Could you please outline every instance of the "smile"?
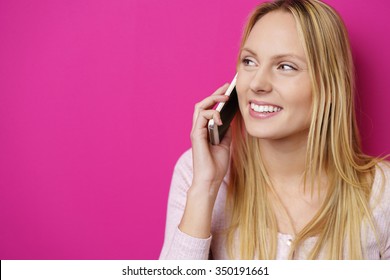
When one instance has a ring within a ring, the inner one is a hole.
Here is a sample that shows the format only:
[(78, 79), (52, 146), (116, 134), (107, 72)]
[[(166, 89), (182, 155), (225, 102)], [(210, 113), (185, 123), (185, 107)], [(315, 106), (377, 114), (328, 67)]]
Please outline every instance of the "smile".
[(251, 102), (250, 106), (253, 111), (260, 113), (269, 113), (278, 112), (282, 110), (282, 108), (280, 107), (269, 105), (259, 105), (252, 103)]
[(280, 113), (283, 109), (284, 108), (274, 105), (266, 104), (262, 104), (260, 105), (253, 102), (250, 102), (249, 107), (250, 107), (249, 112), (249, 114), (252, 118), (257, 119), (261, 119), (263, 120), (272, 118)]

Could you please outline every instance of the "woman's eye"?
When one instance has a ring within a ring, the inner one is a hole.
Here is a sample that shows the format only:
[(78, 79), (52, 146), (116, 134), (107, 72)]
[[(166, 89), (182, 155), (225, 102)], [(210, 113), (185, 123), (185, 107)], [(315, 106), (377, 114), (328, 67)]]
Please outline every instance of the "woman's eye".
[(242, 59), (243, 64), (247, 66), (254, 66), (255, 64), (253, 61), (247, 58), (243, 58), (245, 59)]
[(280, 64), (278, 68), (279, 69), (286, 71), (298, 70), (296, 68), (288, 64)]

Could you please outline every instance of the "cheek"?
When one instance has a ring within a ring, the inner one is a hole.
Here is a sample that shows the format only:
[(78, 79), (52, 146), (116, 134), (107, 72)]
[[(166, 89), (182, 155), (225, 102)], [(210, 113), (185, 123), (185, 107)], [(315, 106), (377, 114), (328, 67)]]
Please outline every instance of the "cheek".
[(246, 90), (244, 86), (237, 81), (236, 89), (238, 98), (239, 108), (241, 112), (242, 113), (246, 106), (247, 102), (246, 96), (245, 94)]
[(311, 112), (312, 104), (312, 90), (310, 85), (305, 85), (307, 86), (303, 88), (301, 92), (302, 94), (301, 99), (300, 101), (302, 105), (306, 108), (306, 110)]
[[(293, 103), (298, 107), (302, 109), (304, 108), (306, 109), (310, 108), (312, 103), (312, 99), (311, 92), (306, 93), (302, 94), (304, 92), (300, 92), (296, 94), (300, 97), (298, 98), (293, 98), (295, 99), (291, 102)], [(300, 95), (302, 96), (299, 96)]]
[(294, 82), (295, 83), (289, 85), (289, 96), (290, 102), (296, 106), (298, 108), (307, 110), (311, 107), (312, 101), (312, 91), (310, 81), (307, 79), (298, 79), (298, 80)]
[(309, 89), (303, 90), (299, 92), (302, 95), (300, 96), (294, 100), (295, 108), (296, 113), (300, 115), (300, 116), (308, 121), (310, 121), (312, 113), (312, 94), (309, 87)]

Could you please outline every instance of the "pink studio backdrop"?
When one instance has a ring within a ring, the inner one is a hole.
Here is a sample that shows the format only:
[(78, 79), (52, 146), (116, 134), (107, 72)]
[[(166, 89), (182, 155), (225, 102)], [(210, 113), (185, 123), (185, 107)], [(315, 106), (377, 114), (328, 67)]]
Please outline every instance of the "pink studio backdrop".
[[(181, 153), (190, 147), (189, 135), (194, 104), (213, 92), (218, 87), (233, 77), (240, 36), (246, 16), (259, 1), (253, 0), (248, 1), (116, 0), (39, 1), (21, 0), (1, 0), (0, 6), (0, 259), (157, 259), (163, 242), (167, 197), (174, 164)], [(388, 37), (390, 3), (384, 0), (359, 1), (329, 0), (345, 19), (350, 32), (358, 75), (359, 117), (365, 151), (375, 155), (390, 152), (389, 106), (390, 102), (388, 68), (390, 60), (390, 41)]]

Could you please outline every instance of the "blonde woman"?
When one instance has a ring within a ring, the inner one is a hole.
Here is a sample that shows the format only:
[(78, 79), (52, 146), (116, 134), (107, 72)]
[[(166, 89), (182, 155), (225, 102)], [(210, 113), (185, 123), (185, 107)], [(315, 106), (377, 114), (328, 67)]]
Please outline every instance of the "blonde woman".
[(207, 121), (213, 119), (219, 124), (220, 117), (213, 107), (216, 103), (228, 99), (223, 94), (227, 88), (226, 84), (196, 105), (191, 135), (192, 149), (183, 154), (175, 168), (169, 197), (165, 240), (160, 259), (390, 259), (390, 169), (386, 161), (362, 154), (354, 112), (354, 78), (352, 58), (346, 29), (338, 14), (326, 4), (315, 0), (290, 0), (262, 4), (255, 9), (248, 22), (244, 32), (237, 67), (237, 89), (239, 104), (239, 112), (223, 141), (217, 146), (209, 146), (207, 136)]

